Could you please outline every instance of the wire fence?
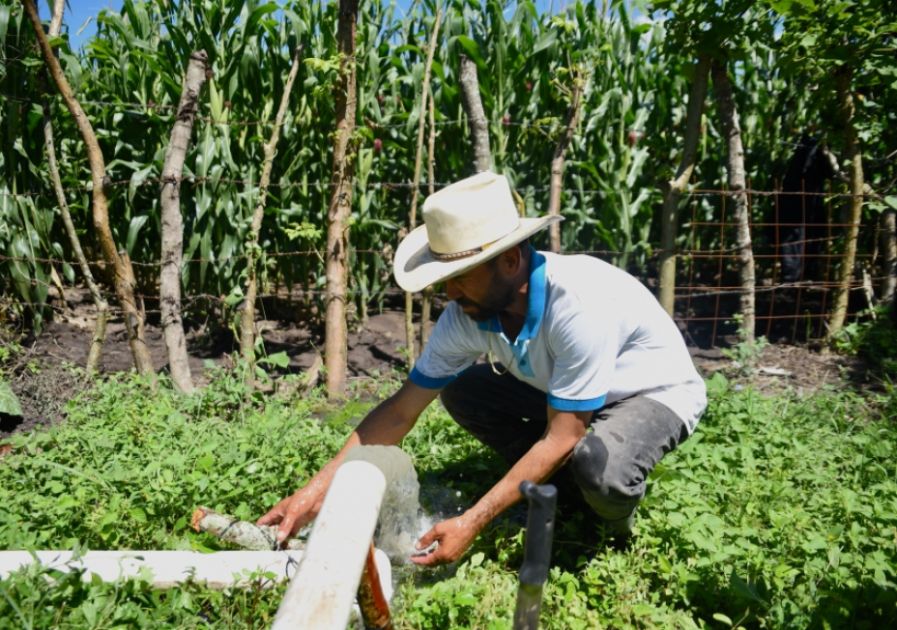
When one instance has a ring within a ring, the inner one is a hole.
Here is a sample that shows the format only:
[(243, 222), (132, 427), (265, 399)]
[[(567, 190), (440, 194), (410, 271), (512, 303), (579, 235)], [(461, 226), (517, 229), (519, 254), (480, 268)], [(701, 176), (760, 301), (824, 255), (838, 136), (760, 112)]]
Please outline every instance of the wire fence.
[[(829, 199), (848, 199), (856, 197), (867, 199), (882, 199), (896, 191), (856, 194), (845, 192), (819, 193), (781, 192), (746, 189), (742, 191), (731, 191), (695, 190), (689, 194), (694, 197), (707, 197), (734, 196), (745, 194), (756, 196), (817, 196)], [(251, 179), (189, 176), (176, 179), (177, 184), (196, 185), (232, 185), (259, 189), (259, 181)], [(420, 192), (428, 192), (430, 182), (415, 183), (404, 181), (370, 181), (362, 184), (356, 182), (355, 189), (376, 190), (393, 190), (418, 188)], [(127, 179), (109, 180), (104, 182), (104, 189), (133, 186), (139, 188), (171, 182), (159, 177), (146, 177), (137, 180)], [(305, 182), (272, 182), (267, 185), (268, 189), (282, 189), (305, 188), (327, 189), (335, 186), (334, 182), (318, 180)], [(0, 196), (14, 198), (54, 196), (54, 192), (48, 189), (18, 192), (0, 190)], [(569, 188), (562, 191), (569, 194), (583, 194), (592, 195), (605, 194), (607, 190), (584, 188)], [(67, 186), (66, 192), (92, 192), (93, 185)], [(524, 190), (537, 193), (549, 193), (550, 186), (526, 186)], [(454, 182), (434, 182), (433, 186), (438, 190)], [(697, 224), (704, 226), (719, 226), (719, 222), (704, 221)], [(757, 226), (770, 226), (775, 224), (758, 222)], [(845, 224), (835, 224), (841, 227)]]
[[(840, 286), (838, 271), (842, 258), (844, 235), (854, 224), (835, 220), (835, 210), (830, 210), (831, 220), (813, 223), (791, 220), (779, 221), (778, 210), (779, 192), (760, 191), (760, 198), (773, 201), (767, 211), (753, 208), (753, 215), (765, 217), (751, 225), (756, 284), (754, 288), (756, 332), (775, 341), (803, 342), (824, 336), (834, 297)], [(690, 217), (681, 229), (682, 243), (676, 251), (678, 262), (674, 318), (689, 343), (703, 347), (727, 345), (736, 341), (740, 317), (740, 299), (744, 292), (739, 275), (740, 249), (736, 242), (738, 225), (721, 201), (717, 219), (705, 220), (698, 195), (689, 201)], [(884, 261), (877, 247), (878, 226), (864, 224), (860, 226), (860, 246), (849, 285), (848, 318), (859, 317), (875, 303), (879, 290), (890, 278), (892, 261)], [(260, 302), (285, 305), (325, 299), (325, 288), (297, 284), (289, 286), (282, 282), (268, 287), (258, 298)], [(191, 290), (186, 286), (182, 305), (186, 312), (234, 307), (234, 296)], [(350, 286), (346, 298), (352, 301), (378, 299), (398, 308), (403, 292), (394, 286), (374, 292), (360, 286)], [(325, 252), (312, 248), (266, 253), (281, 266), (296, 264), (300, 259), (312, 257), (322, 266)], [(60, 257), (25, 257), (0, 254), (0, 264), (21, 263), (79, 267), (76, 260)], [(160, 314), (155, 284), (140, 288), (135, 297), (143, 304), (150, 319)], [(640, 279), (652, 290), (657, 290), (656, 266), (663, 250), (653, 249)], [(376, 257), (391, 265), (390, 249), (363, 248), (350, 251), (355, 258)], [(582, 254), (612, 260), (623, 252), (608, 248), (569, 250), (564, 254)], [(193, 257), (182, 261), (182, 271), (196, 265), (221, 263), (214, 257)], [(134, 267), (143, 268), (154, 278), (153, 270), (162, 266), (161, 260), (133, 260)], [(54, 296), (47, 305), (59, 314), (71, 307)], [(58, 292), (55, 285), (34, 277), (30, 282), (43, 286), (52, 297)], [(114, 291), (104, 287), (102, 296), (113, 306), (117, 300)], [(105, 262), (92, 261), (88, 264), (96, 270), (105, 269)], [(45, 305), (18, 301), (20, 305), (38, 309)], [(700, 191), (717, 194), (722, 201), (730, 191)], [(228, 257), (229, 261), (247, 259), (247, 253)], [(122, 310), (112, 306), (113, 315), (122, 316)], [(446, 296), (437, 294), (437, 303), (444, 302)], [(838, 196), (825, 194), (829, 200)]]
[[(835, 296), (842, 286), (840, 271), (843, 262), (846, 237), (853, 228), (858, 229), (858, 247), (848, 283), (848, 318), (857, 318), (874, 306), (895, 270), (895, 262), (885, 260), (878, 247), (880, 225), (863, 223), (859, 225), (840, 219), (842, 208), (827, 202), (847, 196), (823, 191), (761, 191), (747, 190), (746, 194), (750, 217), (756, 218), (749, 225), (755, 284), (755, 333), (777, 341), (804, 342), (825, 336)], [(690, 205), (690, 220), (686, 224), (686, 245), (678, 252), (682, 262), (677, 283), (675, 309), (677, 322), (690, 342), (703, 346), (727, 345), (737, 339), (743, 290), (740, 274), (742, 254), (737, 235), (740, 226), (731, 209), (731, 191), (705, 191), (718, 194), (720, 203), (713, 208), (717, 215), (709, 220), (701, 215), (707, 212), (693, 196)]]
[[(682, 227), (677, 254), (679, 260), (674, 317), (689, 341), (705, 347), (727, 342), (737, 331), (742, 290), (738, 277), (740, 249), (736, 237), (738, 226), (727, 213), (727, 200), (745, 195), (752, 210), (753, 256), (757, 280), (755, 289), (757, 333), (791, 342), (822, 336), (834, 293), (840, 285), (835, 275), (842, 256), (843, 234), (854, 226), (837, 218), (830, 203), (853, 198), (852, 193), (821, 190), (758, 190), (748, 185), (743, 191), (695, 187), (687, 193), (691, 217)], [(871, 305), (870, 290), (889, 279), (874, 246), (860, 249), (850, 287), (849, 316), (854, 316)], [(171, 103), (81, 100), (83, 106), (134, 116), (174, 118), (178, 106)], [(188, 175), (176, 179), (179, 186), (230, 186), (260, 192), (258, 179)], [(355, 190), (409, 191), (415, 188), (426, 194), (430, 183), (402, 181), (355, 181)], [(111, 190), (160, 187), (167, 182), (158, 176), (139, 176), (105, 180), (103, 186)], [(311, 256), (322, 266), (325, 252), (315, 249), (265, 253), (282, 268)], [(273, 125), (275, 120), (230, 119), (232, 111), (226, 106), (221, 117), (197, 116), (201, 123), (236, 127)], [(316, 287), (293, 286), (294, 295), (280, 291), (260, 296), (260, 300), (304, 298), (320, 299), (326, 292)], [(0, 254), (0, 264), (20, 263), (77, 266), (76, 261), (55, 257), (19, 257)], [(326, 190), (336, 185), (330, 180), (270, 182), (270, 190), (309, 189)], [(656, 267), (663, 250), (649, 247), (650, 253), (638, 275), (650, 288), (657, 289)], [(184, 299), (184, 307), (227, 303), (233, 298), (201, 292), (188, 293)], [(499, 125), (520, 129), (559, 129), (563, 123), (503, 119)], [(388, 119), (381, 122), (366, 120), (361, 126), (375, 131), (408, 128), (414, 121)], [(0, 197), (15, 198), (53, 197), (52, 189), (10, 191), (0, 183)], [(805, 210), (798, 219), (780, 214), (780, 201), (798, 199)], [(626, 253), (609, 248), (566, 251), (613, 260)], [(26, 106), (43, 105), (47, 100), (28, 96), (0, 94), (6, 100)], [(605, 195), (606, 189), (565, 188), (567, 197)], [(824, 202), (829, 215), (822, 220), (805, 212), (807, 203)], [(192, 257), (182, 262), (183, 270), (195, 265), (219, 264), (217, 257)], [(131, 264), (149, 274), (162, 265), (160, 260), (131, 260)], [(461, 118), (435, 121), (436, 127), (466, 129), (467, 121)], [(363, 287), (350, 288), (347, 299), (366, 300), (372, 293)], [(384, 258), (384, 251), (376, 249), (354, 249), (351, 255)], [(893, 184), (886, 190), (864, 193), (865, 200), (880, 200), (893, 193)], [(92, 192), (92, 184), (67, 187), (66, 195)], [(397, 288), (376, 291), (379, 300), (403, 295)], [(548, 194), (549, 186), (525, 186), (526, 194)], [(136, 297), (151, 305), (158, 299), (151, 289)], [(860, 241), (869, 241), (868, 232), (876, 228), (861, 224)], [(710, 218), (701, 203), (708, 201), (716, 206), (716, 213)], [(245, 261), (247, 254), (228, 255), (228, 261)], [(114, 292), (105, 291), (108, 302), (115, 303)], [(51, 309), (65, 309), (65, 305), (50, 302)], [(436, 182), (434, 188), (443, 188), (452, 182)], [(90, 262), (95, 269), (103, 269), (104, 263)], [(44, 305), (18, 302), (32, 309)], [(156, 315), (159, 311), (150, 307), (146, 314)]]

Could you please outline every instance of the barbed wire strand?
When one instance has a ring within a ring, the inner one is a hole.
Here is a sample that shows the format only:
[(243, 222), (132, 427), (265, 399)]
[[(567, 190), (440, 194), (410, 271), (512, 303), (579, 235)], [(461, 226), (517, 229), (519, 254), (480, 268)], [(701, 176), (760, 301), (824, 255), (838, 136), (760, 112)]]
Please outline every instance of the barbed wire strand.
[[(756, 293), (764, 293), (787, 289), (810, 289), (825, 291), (839, 288), (839, 282), (821, 282), (788, 283), (754, 288)], [(683, 289), (677, 287), (676, 293), (678, 297), (684, 296), (687, 289), (692, 291), (689, 297), (696, 298), (744, 294), (744, 289), (737, 286), (720, 286), (710, 290), (697, 291), (700, 287), (694, 287)], [(188, 307), (194, 303), (205, 301), (235, 306), (241, 303), (242, 299), (234, 299), (227, 295), (219, 295), (208, 293), (193, 293), (183, 298), (183, 304)], [(262, 293), (257, 296), (257, 300), (286, 299), (298, 300), (303, 298), (328, 295), (326, 289), (314, 289), (302, 288), (298, 294), (282, 293)], [(113, 290), (100, 288), (100, 295), (108, 299), (110, 312), (124, 314), (124, 309), (113, 305), (117, 295)], [(134, 298), (144, 302), (154, 303), (159, 300), (159, 295), (134, 292)], [(350, 298), (363, 297), (372, 297), (371, 292), (363, 289), (347, 290), (346, 296)], [(55, 285), (33, 277), (29, 284), (41, 286), (54, 293), (58, 290)], [(401, 297), (405, 293), (396, 287), (376, 293), (385, 297)], [(849, 287), (850, 291), (865, 291), (862, 281), (853, 281)], [(40, 307), (40, 303), (20, 301), (16, 300), (16, 304)], [(791, 319), (795, 317), (802, 317), (804, 313), (796, 315), (780, 315), (775, 317), (782, 319)], [(161, 309), (145, 309), (144, 314), (161, 314)], [(56, 309), (65, 309), (48, 301), (47, 306)], [(873, 282), (884, 279), (882, 277), (872, 277)], [(721, 319), (731, 319), (732, 315), (719, 317)], [(757, 318), (767, 319), (771, 316), (757, 316)], [(84, 303), (90, 302), (90, 298), (85, 296)], [(443, 299), (447, 299), (444, 294), (436, 294)]]
[[(697, 249), (679, 248), (674, 251), (677, 256), (696, 259), (737, 258), (740, 248), (736, 246), (717, 249)], [(81, 263), (75, 260), (57, 257), (35, 256), (17, 256), (0, 253), (0, 261), (51, 264), (75, 266)], [(181, 260), (182, 268), (196, 264), (223, 264), (228, 261), (248, 259), (250, 254), (238, 253), (220, 257), (194, 257)], [(263, 255), (267, 258), (310, 257), (321, 259), (326, 254), (323, 250), (309, 248), (301, 250), (267, 252)], [(563, 250), (565, 255), (584, 255), (600, 257), (611, 257), (623, 255), (625, 251), (610, 249), (590, 249), (588, 250)], [(777, 259), (783, 257), (783, 244), (754, 249), (753, 258), (764, 259)], [(805, 260), (830, 260), (843, 258), (843, 254), (831, 253), (804, 253), (800, 256)], [(349, 255), (372, 255), (383, 258), (385, 252), (384, 248), (354, 248), (349, 250)], [(836, 239), (823, 237), (790, 241), (786, 245), (793, 247), (817, 243), (825, 243)], [(132, 259), (131, 264), (137, 267), (159, 267), (163, 264), (161, 260), (143, 261)], [(648, 258), (652, 260), (659, 258), (665, 251), (661, 248), (654, 248)], [(89, 260), (88, 266), (102, 268), (108, 264), (103, 260)], [(857, 260), (873, 259), (874, 253), (857, 253)]]
[[(822, 290), (837, 289), (842, 285), (839, 281), (830, 280), (808, 281), (809, 280), (755, 286), (754, 293), (761, 293), (787, 289), (807, 289)], [(733, 294), (742, 294), (746, 291), (741, 285), (718, 285), (710, 290), (704, 285), (693, 285), (691, 286), (677, 286), (675, 291), (678, 296), (704, 297), (709, 296)], [(187, 300), (197, 298), (227, 299), (227, 296), (217, 295), (206, 293), (192, 293), (182, 299)], [(316, 289), (302, 287), (300, 291), (301, 295), (327, 295), (326, 289)], [(405, 294), (400, 289), (385, 289), (373, 293), (400, 296)], [(30, 278), (31, 283), (41, 285), (49, 289), (56, 289), (55, 285), (36, 278)], [(357, 289), (350, 292), (352, 296), (372, 295), (370, 289)], [(154, 294), (134, 293), (137, 298), (155, 300), (159, 297)], [(887, 275), (870, 275), (869, 280), (874, 283), (886, 280)], [(863, 287), (863, 280), (853, 280), (849, 283), (851, 290)], [(100, 292), (114, 299), (117, 294), (113, 290), (100, 288)], [(271, 294), (260, 294), (258, 299), (281, 297), (286, 297), (278, 293)], [(15, 258), (0, 255), (0, 261), (7, 260), (15, 260), (24, 261), (29, 259)]]
[[(884, 191), (880, 193), (867, 193), (780, 191), (767, 191), (750, 189), (742, 192), (751, 196), (785, 197), (789, 196), (808, 197), (822, 197), (828, 199), (837, 199), (858, 197), (872, 199), (883, 199), (892, 191)], [(253, 179), (194, 176), (178, 177), (178, 184), (216, 186), (221, 184), (248, 186), (252, 189), (259, 189), (258, 181)], [(139, 178), (111, 179), (103, 184), (105, 189), (131, 187), (142, 188), (166, 183), (161, 176)], [(388, 190), (417, 188), (423, 191), (430, 183), (424, 182), (416, 184), (406, 181), (371, 181), (362, 183), (355, 181), (356, 189), (383, 189)], [(314, 180), (316, 181), (272, 182), (268, 185), (269, 189), (314, 188), (320, 189), (331, 188), (336, 185), (328, 180)], [(742, 193), (721, 189), (695, 189), (687, 193), (686, 197), (731, 197)], [(47, 196), (54, 194), (51, 189), (36, 191), (11, 192), (7, 190), (0, 190), (0, 196), (13, 197), (24, 197)], [(603, 189), (564, 187), (561, 192), (583, 195), (606, 195), (607, 191)], [(528, 193), (547, 193), (551, 190), (549, 186), (524, 185), (519, 189)], [(90, 183), (80, 186), (71, 186), (66, 189), (66, 193), (77, 192), (90, 192), (94, 188)], [(773, 223), (757, 222), (754, 226), (781, 225), (805, 225), (802, 223)], [(699, 221), (696, 225), (715, 226), (719, 222), (709, 221)], [(437, 189), (449, 186), (452, 182), (437, 182), (433, 184)], [(842, 227), (849, 227), (850, 224), (833, 224)]]

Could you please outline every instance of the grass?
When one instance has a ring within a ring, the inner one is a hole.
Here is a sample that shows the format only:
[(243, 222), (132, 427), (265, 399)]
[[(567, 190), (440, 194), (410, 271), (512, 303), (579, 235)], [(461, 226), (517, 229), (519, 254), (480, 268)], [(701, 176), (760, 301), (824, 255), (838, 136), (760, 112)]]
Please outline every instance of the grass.
[[(804, 400), (790, 394), (767, 398), (749, 389), (735, 391), (721, 375), (709, 380), (710, 406), (695, 435), (661, 463), (652, 478), (633, 542), (624, 550), (607, 545), (587, 515), (559, 515), (553, 565), (544, 596), (542, 622), (545, 628), (649, 627), (881, 627), (897, 615), (897, 427), (881, 413), (894, 407), (894, 391), (869, 395), (831, 391)], [(314, 396), (291, 400), (246, 397), (238, 379), (223, 371), (204, 392), (185, 399), (164, 386), (153, 394), (135, 377), (112, 378), (86, 391), (69, 405), (69, 420), (53, 429), (12, 438), (13, 452), (0, 460), (0, 547), (10, 549), (65, 548), (216, 549), (217, 541), (188, 529), (189, 513), (199, 504), (252, 519), (303, 481), (339, 447), (355, 416)], [(32, 568), (0, 583), (0, 628), (215, 627), (257, 627), (269, 625), (283, 592), (281, 587), (218, 593), (193, 585), (156, 592), (140, 581), (115, 584), (81, 583), (76, 576), (54, 575), (54, 583)], [(393, 611), (399, 628), (509, 628), (515, 600), (517, 572), (522, 558), (522, 509), (494, 522), (457, 567), (405, 573)], [(426, 506), (448, 513), (468, 504), (501, 474), (496, 461), (434, 405), (404, 444), (415, 460), (424, 488)], [(358, 391), (351, 409), (362, 414), (371, 395), (383, 395), (398, 383), (382, 378), (368, 391)]]

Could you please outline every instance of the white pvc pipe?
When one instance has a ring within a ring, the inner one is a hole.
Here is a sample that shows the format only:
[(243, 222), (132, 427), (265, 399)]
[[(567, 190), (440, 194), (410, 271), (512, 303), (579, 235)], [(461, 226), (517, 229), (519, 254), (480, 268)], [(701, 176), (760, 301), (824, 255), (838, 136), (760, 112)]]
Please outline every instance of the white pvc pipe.
[[(335, 474), (309, 538), (302, 564), (289, 586), (272, 626), (273, 630), (343, 630), (347, 625), (377, 521), (381, 502), (386, 488), (386, 480), (382, 471), (374, 464), (361, 460), (344, 462)], [(388, 579), (383, 581), (385, 587), (389, 583)]]
[(39, 551), (0, 551), (0, 579), (5, 579), (12, 572), (36, 563), (46, 568), (62, 571), (84, 570), (83, 580), (88, 581), (95, 575), (106, 582), (143, 577), (148, 569), (152, 585), (157, 588), (169, 588), (191, 579), (213, 589), (249, 585), (248, 574), (263, 572), (273, 574), (276, 582), (292, 578), (303, 557), (303, 551), (222, 551), (210, 553), (187, 551), (89, 551), (75, 559), (72, 551), (43, 550)]

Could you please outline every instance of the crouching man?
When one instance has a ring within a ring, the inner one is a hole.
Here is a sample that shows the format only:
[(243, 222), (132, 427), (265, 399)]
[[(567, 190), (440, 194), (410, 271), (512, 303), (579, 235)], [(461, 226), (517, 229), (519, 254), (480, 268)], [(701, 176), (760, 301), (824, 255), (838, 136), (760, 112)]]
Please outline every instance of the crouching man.
[[(450, 415), (477, 439), (496, 450), (507, 461), (510, 470), (475, 504), (460, 516), (438, 523), (417, 542), (422, 549), (438, 542), (432, 553), (412, 559), (426, 565), (456, 561), (491, 520), (521, 498), (518, 488), (523, 479), (541, 483), (553, 477), (561, 480), (560, 492), (569, 492), (614, 534), (626, 535), (632, 528), (636, 508), (645, 494), (647, 476), (661, 458), (689, 436), (706, 406), (705, 387), (673, 322), (639, 280), (604, 262), (588, 256), (564, 256), (534, 250), (526, 240), (559, 218), (519, 218), (506, 178), (488, 171), (458, 182), (428, 197), (423, 208), (424, 225), (414, 230), (399, 244), (394, 263), (395, 279), (405, 291), (415, 291), (444, 282), (449, 302), (413, 370), (399, 391), (374, 409), (353, 432), (340, 452), (303, 488), (276, 504), (258, 523), (278, 524), (281, 541), (317, 516), (333, 474), (347, 451), (358, 444), (397, 444), (412, 429), (422, 411), (438, 394)], [(487, 362), (474, 364), (484, 354)]]

